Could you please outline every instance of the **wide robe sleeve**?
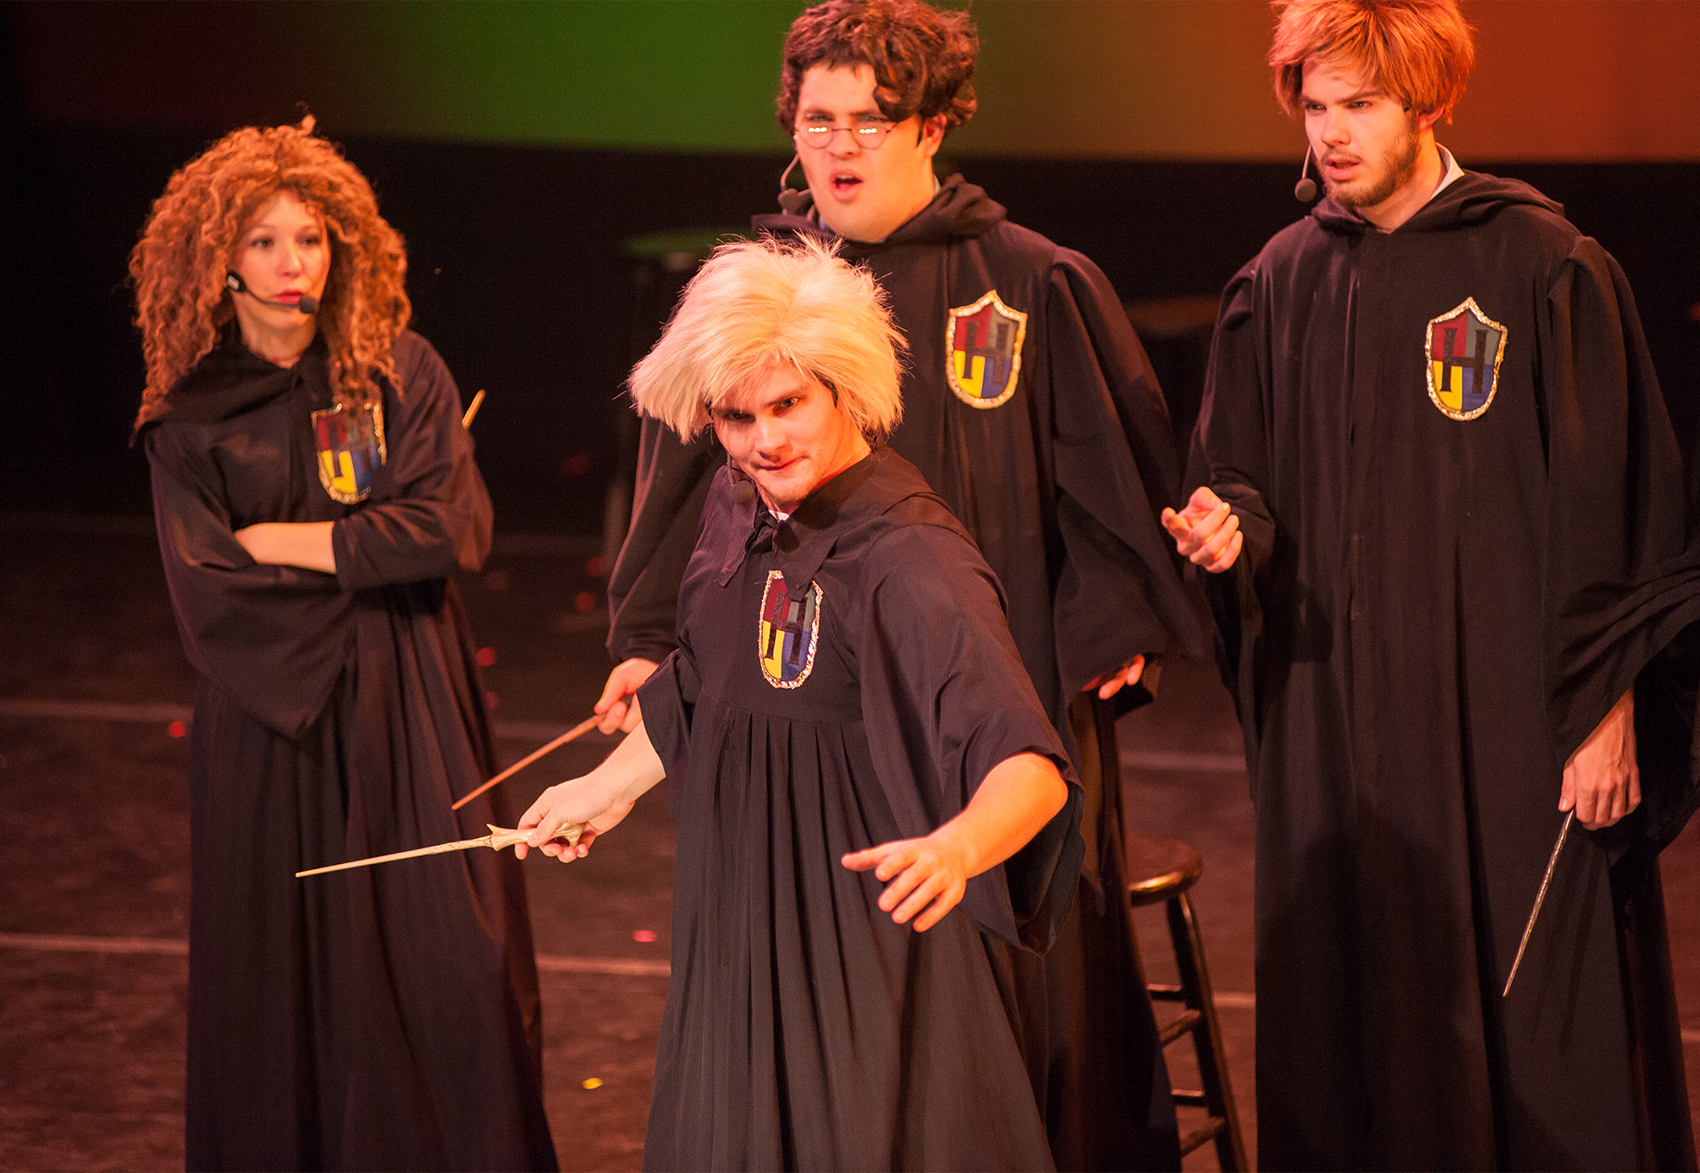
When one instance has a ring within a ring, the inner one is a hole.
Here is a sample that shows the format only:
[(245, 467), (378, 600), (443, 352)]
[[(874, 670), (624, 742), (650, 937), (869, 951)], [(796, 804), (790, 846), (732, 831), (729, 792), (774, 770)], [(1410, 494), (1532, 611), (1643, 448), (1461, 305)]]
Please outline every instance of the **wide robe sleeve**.
[(637, 691), (645, 732), (663, 767), (671, 789), (682, 783), (689, 759), (692, 722), (701, 684), (694, 660), (687, 649), (680, 648), (667, 654), (650, 677)]
[(222, 495), (222, 478), (198, 427), (168, 424), (146, 430), (144, 440), (151, 467), (154, 508), (166, 579), (185, 653), (201, 675), (236, 698), (243, 708), (280, 734), (297, 737), (321, 711), (347, 659), (353, 632), (346, 620), (352, 601), (331, 575), (299, 568), (257, 564), (234, 538), (229, 508)]
[(611, 627), (606, 645), (616, 663), (635, 657), (660, 661), (676, 646), (679, 585), (696, 543), (699, 523), (713, 475), (725, 459), (711, 433), (706, 431), (686, 445), (658, 421), (646, 417), (642, 423), (632, 522), (611, 575), (608, 590)]
[(1057, 523), (1064, 553), (1053, 601), (1058, 665), (1066, 696), (1141, 654), (1202, 654), (1205, 640), (1193, 598), (1181, 575), (1181, 564), (1159, 521), (1163, 508), (1177, 504), (1180, 470), (1167, 410), (1145, 353), (1107, 279), (1088, 259), (1067, 249), (1060, 250), (1050, 278), (1044, 344), (1050, 385), (1055, 389), (1053, 426)]
[(1634, 860), (1660, 849), (1679, 832), (1700, 801), (1700, 722), (1696, 713), (1696, 678), (1700, 671), (1700, 611), (1700, 551), (1694, 542), (1681, 460), (1625, 276), (1614, 260), (1590, 238), (1577, 238), (1549, 291), (1540, 340), (1549, 430), (1550, 501), (1546, 528), (1549, 557), (1546, 609), (1548, 698), (1557, 760), (1566, 761), (1625, 690), (1634, 688), (1644, 810)]
[(1541, 335), (1542, 381), (1549, 432), (1550, 489), (1546, 522), (1548, 558), (1546, 612), (1549, 710), (1559, 761), (1567, 760), (1646, 665), (1700, 610), (1700, 574), (1687, 544), (1685, 488), (1681, 460), (1626, 279), (1614, 260), (1590, 238), (1578, 237), (1549, 291)]
[[(445, 576), (457, 566), (479, 566), (490, 545), (490, 503), (458, 415), (458, 393), (439, 357), (419, 338), (407, 334), (397, 348), (415, 361), (402, 363), (405, 399), (386, 389), (387, 459), (366, 500), (333, 524), (332, 537), (338, 574), (256, 563), (233, 537), (233, 530), (253, 519), (234, 520), (212, 440), (229, 426), (165, 422), (144, 432), (164, 569), (185, 651), (197, 670), (269, 727), (296, 738), (318, 717), (352, 651), (353, 625), (347, 621), (358, 589)], [(282, 437), (237, 434), (233, 441), (250, 450), (274, 443)], [(314, 477), (310, 467), (293, 475)]]
[(1066, 753), (1050, 723), (1010, 638), (996, 581), (966, 537), (936, 525), (909, 524), (881, 537), (865, 554), (856, 653), (866, 736), (880, 784), (900, 824), (924, 834), (961, 813), (993, 766), (1027, 751), (1050, 758), (1068, 783), (1070, 797), (1062, 810), (1012, 859), (970, 880), (962, 907), (981, 928), (1015, 945), (1047, 949), (1073, 894), (1084, 849), (1078, 828), (1083, 798)]
[(1255, 772), (1258, 759), (1254, 663), (1263, 620), (1257, 589), (1274, 553), (1276, 525), (1261, 486), (1269, 484), (1268, 421), (1269, 348), (1253, 308), (1258, 297), (1255, 261), (1241, 270), (1224, 291), (1213, 337), (1201, 410), (1191, 449), (1186, 485), (1207, 485), (1230, 506), (1244, 535), (1241, 554), (1232, 568), (1221, 574), (1199, 574), (1219, 633), (1221, 666), (1235, 700), (1246, 745), (1248, 769)]
[(460, 399), (454, 380), (433, 347), (416, 335), (407, 335), (409, 363), (399, 364), (404, 396), (386, 395), (385, 410), (397, 434), (371, 496), (333, 526), (338, 583), (347, 590), (450, 576), (457, 568), (472, 571), (481, 567), (490, 549), (492, 512), (487, 491), (474, 459), (474, 441), (460, 422)]

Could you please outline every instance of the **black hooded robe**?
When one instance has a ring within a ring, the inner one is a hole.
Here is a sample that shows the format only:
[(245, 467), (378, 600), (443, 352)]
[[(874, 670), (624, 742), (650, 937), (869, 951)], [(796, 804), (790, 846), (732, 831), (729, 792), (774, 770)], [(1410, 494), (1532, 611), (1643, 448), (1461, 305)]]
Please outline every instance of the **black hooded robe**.
[[(694, 1171), (804, 1169), (1028, 1170), (1052, 1167), (1045, 1129), (1029, 1084), (1012, 967), (1024, 943), (1043, 948), (1073, 895), (1080, 857), (1080, 794), (1062, 746), (1024, 674), (1005, 624), (1000, 590), (966, 534), (909, 463), (883, 447), (819, 487), (782, 524), (749, 494), (737, 500), (727, 471), (717, 473), (680, 595), (680, 644), (639, 692), (646, 730), (664, 765), (679, 842), (675, 870), (671, 970), (644, 1152), (645, 1168)], [(962, 904), (924, 934), (896, 924), (877, 904), (886, 884), (839, 862), (845, 853), (927, 834), (965, 809), (987, 772), (1004, 760), (1027, 751), (1050, 758), (1070, 781), (1070, 801), (1020, 853), (969, 881)]]
[[(321, 484), (311, 412), (331, 406), (322, 338), (289, 370), (249, 354), (231, 330), (144, 426), (164, 568), (185, 650), (201, 675), (190, 738), (191, 880), (187, 1160), (189, 1169), (554, 1169), (556, 1160), (541, 1097), (539, 996), (523, 880), (512, 856), (472, 851), (298, 880), (294, 871), (481, 834), (487, 822), (512, 825), (499, 794), (450, 812), (452, 802), (492, 773), (494, 754), (465, 615), (449, 574), (481, 564), (489, 544), (490, 508), (451, 377), (431, 345), (409, 331), (393, 350), (403, 393), (383, 385), (382, 428), (387, 455), (359, 504), (339, 504)], [(232, 535), (252, 523), (332, 521), (337, 574), (254, 563)]]
[[(1107, 279), (1088, 259), (1007, 221), (1003, 207), (957, 176), (946, 181), (931, 204), (879, 245), (841, 241), (841, 256), (870, 269), (886, 293), (910, 347), (902, 387), (904, 414), (889, 446), (913, 463), (966, 527), (1007, 592), (1009, 628), (1036, 689), (1078, 769), (1083, 765), (1077, 738), (1094, 740), (1102, 774), (1083, 770), (1087, 851), (1076, 908), (1044, 961), (1045, 972), (1023, 975), (1033, 1003), (1032, 1060), (1058, 1166), (1079, 1169), (1173, 1169), (1180, 1161), (1174, 1107), (1127, 915), (1121, 866), (1121, 817), (1112, 705), (1079, 696), (1086, 683), (1139, 655), (1202, 654), (1202, 630), (1157, 515), (1175, 499), (1179, 476), (1166, 409), (1145, 355)], [(678, 589), (713, 471), (725, 459), (710, 436), (684, 447), (666, 428), (645, 420), (632, 525), (610, 582), (610, 649), (616, 661), (638, 656), (659, 661), (674, 647)], [(994, 292), (1004, 308), (991, 327), (1020, 325), (1019, 365), (1008, 397), (994, 406), (975, 405), (952, 385), (953, 310), (967, 310)], [(756, 216), (755, 228), (778, 234), (824, 234), (806, 215)], [(1049, 1017), (1048, 1038), (1039, 1038), (1038, 1022)], [(1116, 700), (1149, 695), (1136, 688)]]
[[(1627, 285), (1615, 261), (1563, 219), (1559, 207), (1522, 184), (1468, 172), (1390, 234), (1327, 201), (1273, 239), (1225, 290), (1194, 453), (1195, 476), (1233, 504), (1246, 538), (1237, 566), (1209, 582), (1245, 732), (1257, 814), (1256, 928), (1259, 1161), (1267, 1169), (1635, 1168), (1690, 1132), (1680, 1064), (1647, 1073), (1637, 1054), (1636, 1015), (1674, 1042), (1672, 1006), (1632, 1006), (1631, 960), (1620, 952), (1610, 866), (1636, 821), (1596, 834), (1575, 825), (1509, 998), (1500, 995), (1563, 817), (1556, 809), (1563, 763), (1696, 609), (1680, 461)], [(1662, 926), (1643, 942), (1669, 970)]]

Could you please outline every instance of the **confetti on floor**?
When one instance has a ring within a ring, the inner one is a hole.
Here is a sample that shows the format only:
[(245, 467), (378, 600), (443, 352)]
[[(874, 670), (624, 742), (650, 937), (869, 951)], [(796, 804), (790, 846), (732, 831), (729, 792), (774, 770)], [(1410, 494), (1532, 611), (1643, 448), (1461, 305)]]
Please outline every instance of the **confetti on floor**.
[(642, 943), (651, 943), (657, 940), (657, 934), (652, 930), (639, 930), (633, 931), (633, 940)]
[(586, 1090), (595, 1090), (603, 1086), (603, 1080), (596, 1077), (592, 1077), (584, 1080), (581, 1086)]

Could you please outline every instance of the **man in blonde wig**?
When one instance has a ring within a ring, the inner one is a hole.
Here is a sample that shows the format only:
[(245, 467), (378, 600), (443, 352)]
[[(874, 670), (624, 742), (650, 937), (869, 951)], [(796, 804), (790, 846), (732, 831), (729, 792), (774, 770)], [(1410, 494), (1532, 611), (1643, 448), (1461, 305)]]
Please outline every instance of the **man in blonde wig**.
[[(1158, 520), (1163, 507), (1179, 503), (1179, 463), (1162, 394), (1115, 289), (1092, 260), (1009, 220), (1005, 208), (962, 175), (935, 175), (935, 162), (950, 131), (972, 119), (981, 99), (973, 84), (979, 38), (969, 12), (909, 0), (827, 0), (798, 14), (783, 44), (775, 111), (808, 187), (782, 196), (783, 213), (755, 217), (755, 229), (784, 237), (831, 241), (884, 288), (910, 351), (901, 384), (906, 414), (888, 440), (961, 520), (1002, 583), (1012, 638), (1085, 789), (1084, 858), (1075, 905), (1042, 963), (1024, 958), (1016, 980), (1026, 1001), (1050, 1008), (1048, 1027), (1028, 1038), (1034, 1084), (1059, 1164), (1082, 1170), (1174, 1169), (1181, 1159), (1175, 1108), (1125, 898), (1117, 715), (1150, 699), (1160, 656), (1203, 656), (1208, 645), (1194, 597)], [(676, 601), (711, 473), (724, 458), (711, 440), (681, 445), (664, 428), (643, 428), (632, 523), (609, 581), (609, 648), (617, 663), (598, 705), (606, 731), (633, 718), (624, 701), (676, 644)]]
[[(639, 412), (664, 424), (684, 439), (691, 439), (715, 418), (724, 419), (731, 400), (776, 367), (786, 367), (829, 388), (832, 404), (849, 415), (847, 435), (861, 436), (860, 454), (866, 455), (868, 439), (884, 439), (901, 418), (898, 353), (906, 344), (893, 325), (882, 294), (867, 272), (838, 261), (824, 248), (779, 248), (766, 244), (743, 243), (724, 245), (691, 284), (692, 297), (680, 305), (659, 345), (634, 368), (629, 387)], [(837, 471), (822, 469), (816, 483)], [(714, 417), (716, 404), (725, 410)]]
[[(1686, 813), (1652, 774), (1670, 744), (1651, 730), (1669, 706), (1650, 686), (1667, 672), (1662, 651), (1695, 612), (1695, 557), (1686, 550), (1683, 470), (1626, 281), (1615, 261), (1528, 185), (1464, 170), (1434, 139), (1461, 95), (1473, 58), (1469, 30), (1453, 1), (1300, 0), (1281, 5), (1271, 58), (1279, 101), (1302, 119), (1328, 198), (1269, 242), (1224, 293), (1195, 447), (1193, 500), (1165, 518), (1183, 553), (1205, 568), (1238, 697), (1257, 809), (1257, 1085), (1260, 1165), (1269, 1169), (1694, 1167), (1654, 851)], [(1513, 985), (1506, 987), (1561, 827), (1575, 815)]]
[[(1075, 886), (1080, 858), (1080, 787), (1007, 632), (1001, 590), (972, 541), (911, 465), (879, 442), (899, 418), (897, 335), (875, 282), (819, 245), (764, 242), (723, 246), (694, 278), (664, 336), (630, 379), (638, 409), (687, 437), (710, 424), (730, 458), (711, 486), (679, 599), (679, 644), (638, 692), (642, 722), (597, 771), (547, 790), (520, 822), (548, 855), (577, 859), (664, 776), (677, 826), (672, 966), (643, 1160), (653, 1169), (1051, 1168), (1051, 1155), (1024, 1061), (1025, 1021), (1010, 991), (1016, 951), (1045, 948)], [(548, 831), (567, 821), (587, 824), (576, 847), (545, 841)]]

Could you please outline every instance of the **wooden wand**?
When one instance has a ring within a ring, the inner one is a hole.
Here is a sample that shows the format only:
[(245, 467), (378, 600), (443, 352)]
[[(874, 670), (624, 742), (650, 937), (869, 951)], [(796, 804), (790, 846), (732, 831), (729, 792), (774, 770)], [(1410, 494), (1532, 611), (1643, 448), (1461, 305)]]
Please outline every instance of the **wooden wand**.
[(551, 741), (499, 773), (452, 804), (451, 809), (458, 810), (472, 800), (519, 771), (528, 765), (563, 745), (577, 738), (598, 724), (600, 718), (594, 715), (580, 723), (572, 729)]
[(480, 389), (476, 394), (464, 413), (462, 421), (463, 429), (469, 429), (481, 406), (486, 394), (485, 389)]
[[(445, 843), (302, 871), (295, 873), (297, 878), (429, 855), (486, 847), (498, 850), (514, 845), (526, 839), (530, 834), (529, 830), (507, 829), (486, 824), (491, 834), (478, 838)], [(565, 839), (570, 845), (577, 845), (582, 833), (582, 824), (566, 823), (557, 829), (550, 839)]]
[(1575, 817), (1574, 806), (1567, 814), (1551, 854), (1547, 867), (1502, 994), (1502, 998), (1508, 996), (1546, 895), (1569, 830)]

